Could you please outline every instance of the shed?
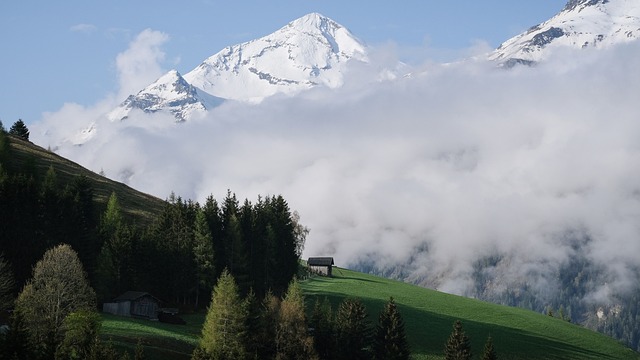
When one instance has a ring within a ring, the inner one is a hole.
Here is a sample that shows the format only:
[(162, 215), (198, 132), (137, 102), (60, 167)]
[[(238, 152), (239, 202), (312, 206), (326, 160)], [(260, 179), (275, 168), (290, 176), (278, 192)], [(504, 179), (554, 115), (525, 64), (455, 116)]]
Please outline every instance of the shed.
[(310, 271), (316, 273), (320, 275), (331, 277), (332, 275), (332, 266), (334, 265), (334, 261), (333, 257), (310, 257), (307, 262), (307, 265)]
[(103, 303), (103, 312), (110, 313), (115, 315), (131, 317), (140, 317), (154, 320), (158, 320), (158, 310), (160, 306), (160, 300), (157, 298), (146, 292), (134, 291), (128, 291), (117, 297), (110, 303)]

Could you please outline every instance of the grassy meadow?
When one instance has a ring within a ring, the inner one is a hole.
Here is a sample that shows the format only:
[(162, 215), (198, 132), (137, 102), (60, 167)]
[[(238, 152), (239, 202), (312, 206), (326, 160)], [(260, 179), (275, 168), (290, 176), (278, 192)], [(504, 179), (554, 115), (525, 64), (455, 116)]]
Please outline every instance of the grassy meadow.
[[(455, 320), (460, 319), (471, 342), (475, 359), (480, 357), (487, 337), (492, 336), (499, 359), (600, 359), (640, 359), (640, 354), (634, 352), (609, 337), (561, 320), (526, 310), (492, 304), (443, 293), (400, 282), (334, 267), (334, 278), (315, 276), (301, 283), (306, 296), (307, 308), (311, 309), (317, 298), (322, 299), (326, 297), (331, 301), (334, 311), (345, 297), (358, 297), (366, 305), (372, 325), (376, 323), (378, 315), (389, 298), (393, 296), (401, 312), (414, 359), (443, 359), (443, 349)], [(145, 347), (145, 353), (152, 359), (188, 359), (198, 341), (205, 313), (181, 315), (188, 325), (175, 325), (139, 319), (126, 318), (103, 314), (102, 334), (105, 341), (111, 341), (118, 348), (133, 349), (140, 338)]]
[(312, 306), (316, 298), (329, 298), (335, 310), (342, 299), (348, 297), (359, 297), (366, 306), (372, 323), (376, 324), (378, 315), (390, 297), (394, 297), (405, 323), (405, 328), (414, 359), (443, 359), (443, 349), (455, 320), (461, 319), (466, 333), (470, 337), (474, 356), (480, 357), (488, 335), (492, 336), (499, 359), (640, 359), (640, 354), (634, 352), (608, 337), (561, 320), (526, 310), (492, 304), (452, 295), (370, 275), (334, 267), (333, 278), (314, 277), (302, 283), (308, 307)]

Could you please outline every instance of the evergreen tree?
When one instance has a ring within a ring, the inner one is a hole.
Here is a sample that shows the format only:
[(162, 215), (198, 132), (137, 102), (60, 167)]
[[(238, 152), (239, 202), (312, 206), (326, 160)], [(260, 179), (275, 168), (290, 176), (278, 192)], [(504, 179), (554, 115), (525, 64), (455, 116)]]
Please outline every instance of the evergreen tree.
[(470, 341), (466, 335), (463, 328), (462, 324), (460, 320), (456, 320), (453, 327), (453, 331), (450, 336), (445, 346), (445, 360), (467, 360), (471, 359), (472, 355)]
[(494, 348), (493, 341), (491, 336), (489, 336), (485, 345), (483, 353), (482, 360), (497, 360), (497, 355)]
[(304, 299), (300, 285), (295, 278), (289, 286), (286, 294), (281, 304), (280, 308), (278, 324), (276, 334), (276, 346), (277, 350), (276, 357), (277, 360), (307, 360), (318, 359), (314, 349), (313, 340), (307, 333), (308, 328), (305, 316)]
[(335, 350), (336, 346), (335, 341), (335, 328), (332, 309), (329, 300), (325, 297), (322, 302), (317, 297), (310, 320), (310, 326), (313, 330), (314, 338), (314, 345), (320, 359), (325, 360), (331, 360), (335, 358)]
[(4, 167), (6, 172), (8, 167), (9, 154), (10, 150), (9, 139), (5, 132), (4, 131), (0, 131), (0, 165)]
[(337, 347), (337, 359), (352, 359), (357, 360), (370, 358), (371, 334), (371, 330), (365, 306), (360, 299), (349, 299), (344, 300), (340, 305), (336, 315)]
[(6, 129), (5, 129), (3, 124), (1, 120), (0, 121), (0, 133), (5, 133), (6, 131)]
[(404, 323), (402, 318), (393, 299), (391, 297), (389, 301), (385, 306), (379, 317), (378, 325), (377, 325), (373, 343), (374, 357), (377, 360), (405, 360), (409, 359), (410, 352), (404, 328)]
[(252, 289), (251, 288), (244, 301), (244, 304), (247, 314), (245, 326), (247, 335), (245, 338), (245, 348), (247, 352), (248, 358), (255, 359), (264, 358), (260, 356), (261, 336), (261, 305)]
[(47, 251), (39, 262), (34, 266), (32, 278), (22, 290), (16, 302), (16, 310), (22, 317), (28, 330), (33, 344), (37, 347), (41, 346), (47, 358), (52, 357), (58, 344), (62, 341), (64, 320), (69, 314), (81, 310), (93, 310), (96, 306), (96, 299), (94, 291), (90, 286), (81, 263), (75, 251), (68, 245), (59, 245)]
[(16, 136), (28, 141), (29, 139), (29, 131), (27, 127), (24, 122), (20, 119), (14, 123), (11, 127), (9, 131), (9, 134)]
[(244, 346), (246, 333), (246, 309), (243, 303), (240, 299), (238, 288), (232, 276), (225, 268), (212, 292), (211, 304), (208, 310), (202, 332), (202, 337), (200, 343), (200, 347), (210, 356), (214, 359), (244, 359), (246, 356), (246, 350)]
[(203, 208), (213, 241), (213, 249), (215, 266), (214, 266), (216, 274), (220, 273), (224, 268), (228, 266), (227, 260), (226, 243), (224, 240), (224, 230), (222, 212), (215, 198), (210, 195), (206, 200)]
[(12, 308), (14, 301), (15, 281), (14, 276), (9, 263), (5, 261), (4, 256), (1, 252), (0, 254), (0, 311)]
[(37, 358), (29, 341), (29, 334), (21, 314), (17, 312), (13, 312), (10, 322), (9, 331), (3, 336), (0, 335), (0, 360), (29, 359)]
[(206, 216), (203, 210), (199, 210), (196, 216), (193, 251), (196, 268), (196, 292), (195, 307), (197, 308), (199, 303), (200, 289), (211, 289), (215, 277), (213, 241), (210, 229), (206, 220)]
[(281, 300), (271, 292), (267, 292), (262, 302), (262, 306), (260, 320), (260, 324), (257, 339), (258, 344), (256, 346), (258, 354), (257, 359), (273, 359), (276, 354), (276, 337), (279, 321), (279, 317)]

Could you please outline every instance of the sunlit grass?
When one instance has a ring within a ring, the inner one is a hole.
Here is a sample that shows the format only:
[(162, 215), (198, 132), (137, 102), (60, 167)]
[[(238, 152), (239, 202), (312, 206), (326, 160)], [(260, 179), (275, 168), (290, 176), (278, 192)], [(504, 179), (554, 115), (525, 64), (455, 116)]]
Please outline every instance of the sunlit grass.
[(197, 346), (205, 314), (197, 314), (180, 316), (188, 323), (184, 325), (178, 325), (162, 323), (161, 322), (102, 314), (103, 320), (101, 332), (104, 341), (111, 341), (117, 349), (133, 349), (139, 340), (141, 341), (149, 358), (156, 359), (189, 359), (193, 350)]
[(405, 322), (405, 327), (415, 359), (437, 359), (444, 358), (443, 353), (444, 345), (452, 329), (452, 325), (456, 319), (462, 320), (466, 333), (470, 336), (474, 354), (480, 355), (487, 337), (491, 336), (501, 359), (640, 359), (639, 355), (626, 348), (613, 339), (567, 322), (530, 311), (487, 303), (443, 293), (399, 282), (334, 267), (334, 278), (315, 277), (302, 283), (309, 306), (314, 302), (316, 297), (327, 297), (336, 308), (341, 300), (346, 297), (359, 297), (365, 304), (369, 312), (371, 322), (375, 324), (379, 313), (391, 295), (398, 305)]

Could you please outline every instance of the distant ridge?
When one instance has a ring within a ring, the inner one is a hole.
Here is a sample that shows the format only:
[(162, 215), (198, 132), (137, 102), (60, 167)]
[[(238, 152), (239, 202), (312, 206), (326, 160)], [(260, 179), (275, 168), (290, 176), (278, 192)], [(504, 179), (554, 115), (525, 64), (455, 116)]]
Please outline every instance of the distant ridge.
[(335, 88), (342, 85), (346, 64), (352, 60), (367, 62), (367, 48), (348, 29), (329, 18), (317, 13), (311, 13), (293, 21), (271, 34), (251, 41), (227, 47), (206, 60), (183, 77), (177, 70), (171, 70), (135, 95), (130, 95), (120, 106), (109, 113), (108, 118), (113, 121), (125, 120), (133, 109), (148, 113), (165, 113), (173, 115), (177, 122), (187, 121), (221, 104), (226, 99), (250, 102), (257, 102), (276, 94), (293, 94), (317, 86)]
[(606, 48), (617, 44), (635, 41), (640, 37), (640, 1), (634, 0), (570, 0), (559, 13), (549, 20), (533, 27), (527, 31), (506, 41), (488, 57), (491, 59), (507, 65), (519, 64), (530, 64), (547, 59), (555, 50), (563, 48)]

